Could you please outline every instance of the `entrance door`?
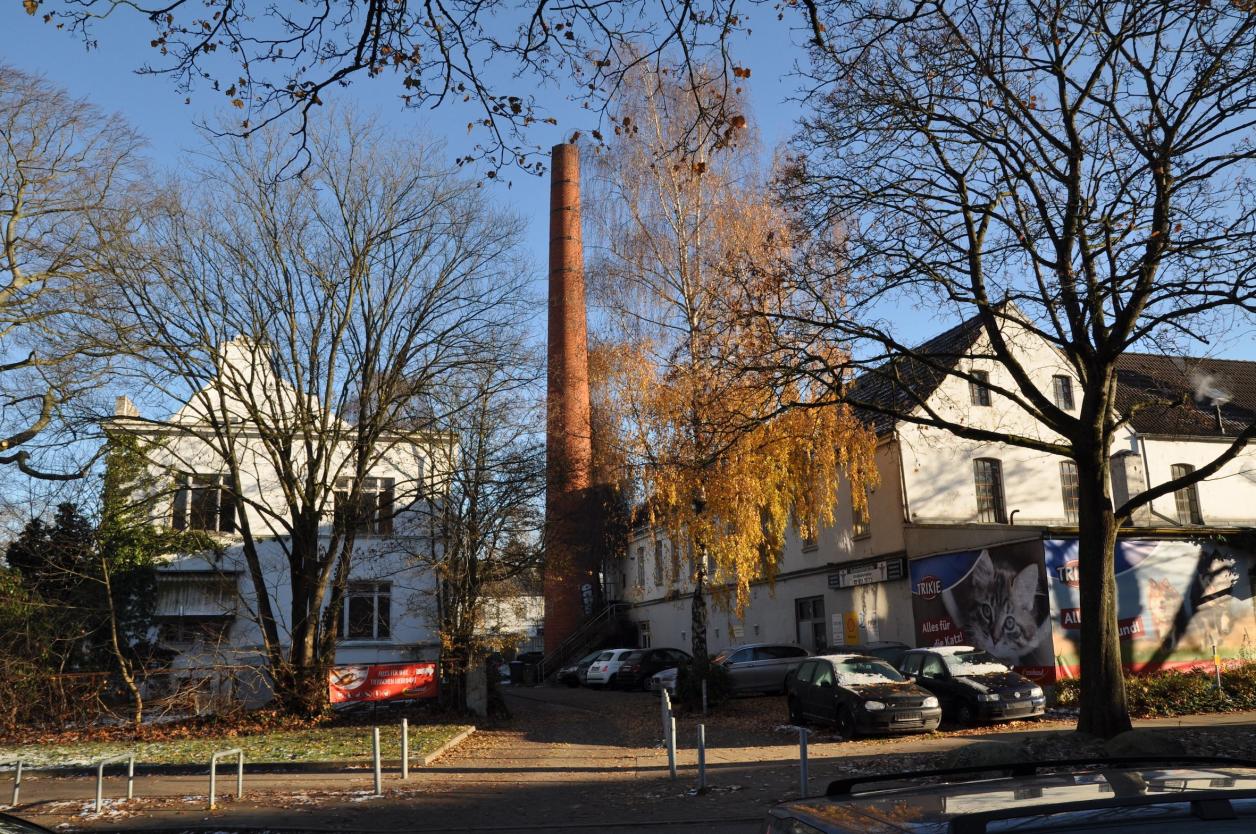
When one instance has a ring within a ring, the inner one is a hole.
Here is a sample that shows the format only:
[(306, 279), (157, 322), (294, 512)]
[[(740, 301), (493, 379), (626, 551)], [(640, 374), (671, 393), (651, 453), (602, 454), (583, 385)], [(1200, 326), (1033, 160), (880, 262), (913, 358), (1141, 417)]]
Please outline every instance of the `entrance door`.
[(820, 596), (795, 599), (796, 617), (797, 643), (813, 654), (822, 654), (829, 648), (828, 631), (825, 613), (824, 598)]

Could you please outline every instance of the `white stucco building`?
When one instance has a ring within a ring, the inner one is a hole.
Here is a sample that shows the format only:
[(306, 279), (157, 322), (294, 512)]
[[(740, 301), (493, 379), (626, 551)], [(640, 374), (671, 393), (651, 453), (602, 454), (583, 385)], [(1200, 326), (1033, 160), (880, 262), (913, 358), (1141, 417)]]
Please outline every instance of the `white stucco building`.
[[(290, 454), (276, 454), (273, 437), (264, 441), (252, 415), (267, 414), (267, 424), (282, 425), (297, 401), (291, 388), (266, 371), (267, 361), (241, 339), (222, 347), (219, 377), (230, 377), (230, 385), (211, 380), (170, 417), (144, 419), (127, 397), (119, 398), (113, 430), (122, 429), (150, 444), (146, 455), (158, 487), (150, 497), (153, 523), (175, 529), (203, 531), (217, 546), (202, 552), (169, 554), (159, 571), (158, 644), (172, 655), (175, 668), (212, 670), (221, 678), (228, 670), (258, 668), (262, 660), (262, 633), (257, 622), (258, 596), (244, 551), (244, 530), (249, 530), (282, 643), (291, 639), (290, 535), (280, 520), (288, 513), (277, 465), (317, 476), (325, 499), (318, 547), (327, 548), (334, 532), (352, 525), (356, 534), (348, 564), (347, 596), (337, 624), (336, 664), (361, 664), (438, 659), (440, 644), (435, 623), (433, 563), (439, 555), (439, 541), (428, 532), (428, 502), (443, 479), (439, 461), (450, 461), (453, 437), (426, 432), (382, 437), (355, 507), (349, 505), (353, 433), (349, 424), (309, 403), (303, 420), (316, 413), (345, 432), (323, 431), (324, 459), (316, 463), (299, 430), (291, 435)], [(212, 418), (238, 422), (229, 432), (242, 484), (238, 495), (231, 489), (221, 429), (215, 434), (207, 421)], [(263, 684), (254, 687), (257, 700), (267, 696)]]
[[(967, 554), (952, 583), (984, 578), (981, 554), (1023, 543), (1036, 557), (1039, 583), (1024, 576), (1022, 609), (1007, 608), (1003, 616), (1018, 633), (1007, 636), (991, 624), (989, 642), (1006, 648), (1026, 666), (1048, 666), (1053, 658), (1046, 613), (1066, 604), (1046, 577), (1055, 552), (1064, 553), (1076, 536), (1076, 481), (1072, 463), (1056, 456), (1018, 447), (965, 440), (941, 430), (869, 414), (878, 438), (876, 457), (881, 482), (869, 496), (869, 518), (853, 518), (847, 483), (837, 497), (837, 522), (809, 542), (790, 535), (774, 583), (756, 583), (742, 615), (712, 607), (707, 638), (711, 650), (752, 641), (795, 642), (811, 650), (876, 640), (896, 640), (913, 646), (931, 643), (930, 630), (956, 628), (927, 612), (938, 577), (929, 556)], [(1119, 372), (1121, 406), (1131, 415), (1112, 453), (1114, 499), (1118, 501), (1164, 481), (1184, 467), (1198, 467), (1215, 458), (1256, 416), (1256, 363), (1127, 354)], [(1142, 545), (1238, 533), (1256, 527), (1256, 448), (1250, 448), (1215, 476), (1184, 492), (1155, 500), (1121, 536)], [(689, 647), (691, 581), (667, 542), (641, 527), (633, 532), (625, 560), (607, 579), (629, 606), (642, 645)], [(901, 367), (900, 372), (936, 412), (956, 422), (1049, 439), (1045, 428), (1012, 402), (975, 383), (923, 367)], [(1039, 386), (1061, 408), (1073, 410), (1081, 400), (1078, 382), (1052, 347), (1027, 332), (1013, 332), (1010, 324), (1004, 333)], [(1006, 369), (989, 358), (980, 324), (970, 320), (935, 337), (919, 349), (969, 371), (984, 373), (992, 386), (1016, 387)], [(855, 382), (857, 398), (904, 407), (905, 393), (885, 375), (871, 374)], [(1252, 606), (1251, 577), (1239, 567), (1232, 585), (1238, 613)], [(1074, 663), (1058, 634), (1053, 661), (1066, 670)], [(967, 616), (954, 593), (942, 593), (953, 620)], [(1256, 628), (1235, 637), (1256, 652)], [(989, 578), (1012, 588), (1012, 567)], [(1176, 651), (1180, 634), (1169, 637), (1162, 622), (1159, 636)], [(978, 627), (974, 619), (964, 631), (971, 642)]]

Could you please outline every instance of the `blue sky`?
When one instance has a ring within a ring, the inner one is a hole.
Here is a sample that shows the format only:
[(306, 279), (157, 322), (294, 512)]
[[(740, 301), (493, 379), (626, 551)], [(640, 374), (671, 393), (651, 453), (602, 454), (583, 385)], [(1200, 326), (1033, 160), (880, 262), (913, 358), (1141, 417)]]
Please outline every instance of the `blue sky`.
[[(101, 48), (86, 50), (80, 38), (25, 14), (17, 2), (0, 3), (0, 31), (3, 35), (2, 61), (43, 74), (76, 95), (87, 97), (104, 109), (121, 113), (150, 140), (152, 157), (159, 166), (176, 169), (184, 158), (204, 142), (195, 127), (197, 121), (214, 121), (225, 99), (205, 89), (192, 93), (190, 105), (167, 77), (138, 75), (134, 70), (154, 54), (149, 45), (152, 30), (140, 16), (121, 12), (95, 29)], [(761, 19), (751, 21), (753, 34), (737, 47), (736, 57), (753, 72), (750, 88), (754, 117), (767, 152), (787, 141), (801, 108), (790, 100), (798, 84), (792, 62), (804, 53), (795, 46), (802, 36), (776, 20), (770, 6), (760, 8)], [(376, 79), (359, 78), (350, 87), (331, 91), (335, 98), (375, 112), (400, 132), (420, 131), (446, 140), (451, 158), (467, 150), (467, 122), (476, 117), (474, 110), (460, 104), (434, 111), (403, 108), (399, 100), (400, 85), (386, 75)], [(537, 282), (543, 282), (547, 247), (548, 180), (513, 170), (504, 182), (487, 182), (492, 199), (527, 219), (526, 247)], [(565, 99), (565, 91), (556, 87), (536, 91), (559, 121), (559, 126), (536, 125), (530, 139), (543, 148), (566, 139), (573, 130), (597, 127), (593, 117)], [(934, 310), (905, 308), (885, 312), (899, 322), (901, 339), (918, 342), (953, 323)], [(1247, 327), (1210, 351), (1200, 344), (1191, 351), (1256, 360), (1256, 341)], [(543, 327), (543, 310), (538, 310), (537, 325)]]

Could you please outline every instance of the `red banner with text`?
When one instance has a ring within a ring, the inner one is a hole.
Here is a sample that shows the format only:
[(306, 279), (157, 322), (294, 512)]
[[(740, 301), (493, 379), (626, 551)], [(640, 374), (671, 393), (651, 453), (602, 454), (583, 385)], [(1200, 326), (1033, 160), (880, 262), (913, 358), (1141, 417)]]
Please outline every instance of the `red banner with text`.
[(330, 700), (332, 704), (355, 702), (370, 702), (397, 699), (412, 699), (435, 698), (438, 693), (436, 662), (416, 662), (411, 663), (369, 664), (333, 667), (329, 676)]

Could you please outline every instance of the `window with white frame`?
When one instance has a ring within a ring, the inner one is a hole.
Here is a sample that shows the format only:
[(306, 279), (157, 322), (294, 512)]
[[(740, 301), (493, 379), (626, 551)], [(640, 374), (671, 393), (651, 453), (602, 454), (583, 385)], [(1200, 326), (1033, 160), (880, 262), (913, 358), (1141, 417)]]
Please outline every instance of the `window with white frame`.
[(638, 621), (639, 648), (646, 649), (651, 648), (651, 629), (649, 621)]
[(1001, 460), (988, 458), (979, 458), (974, 461), (974, 472), (978, 514), (978, 522), (1004, 524), (1007, 520), (1006, 505), (1004, 495)]
[(1079, 492), (1079, 486), (1077, 466), (1073, 460), (1060, 461), (1059, 468), (1065, 519), (1070, 523), (1074, 524), (1078, 523)]
[(661, 539), (657, 539), (654, 544), (654, 585), (660, 587), (664, 584), (664, 572), (663, 543)]
[(393, 524), (395, 496), (395, 481), (391, 478), (368, 477), (363, 479), (356, 498), (352, 495), (352, 478), (338, 478), (335, 485), (334, 498), (334, 522), (336, 529), (343, 531), (348, 530), (351, 524), (356, 535), (390, 535), (393, 531)]
[(195, 530), (226, 533), (233, 533), (236, 529), (236, 502), (234, 494), (227, 488), (225, 476), (216, 474), (185, 474), (180, 476), (173, 503), (172, 528), (178, 530)]
[(1072, 377), (1065, 375), (1057, 375), (1052, 377), (1053, 391), (1053, 399), (1056, 406), (1066, 411), (1072, 411), (1075, 406), (1072, 381)]
[[(1174, 493), (1179, 524), (1186, 525), (1202, 525), (1204, 521), (1196, 483), (1178, 490)], [(1175, 480), (1189, 475), (1195, 471), (1195, 466), (1188, 464), (1173, 464), (1171, 468), (1171, 478)]]
[(636, 561), (636, 566), (637, 572), (636, 585), (641, 588), (645, 588), (645, 548), (641, 546), (637, 548)]
[(390, 619), (391, 585), (387, 582), (373, 581), (350, 581), (339, 621), (339, 639), (344, 640), (381, 641), (391, 639)]
[(979, 370), (970, 370), (970, 400), (973, 405), (984, 406), (991, 406), (991, 394), (988, 384), (989, 377), (988, 372)]

